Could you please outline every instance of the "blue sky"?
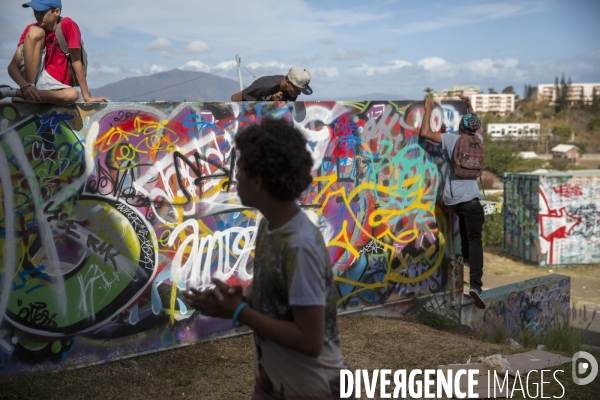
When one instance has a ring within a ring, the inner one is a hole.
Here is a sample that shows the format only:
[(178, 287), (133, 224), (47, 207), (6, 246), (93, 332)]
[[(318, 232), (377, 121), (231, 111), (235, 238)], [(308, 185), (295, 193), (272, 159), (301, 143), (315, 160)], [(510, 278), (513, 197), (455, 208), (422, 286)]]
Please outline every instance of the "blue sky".
[[(441, 90), (457, 85), (479, 85), (483, 91), (492, 86), (498, 91), (511, 84), (520, 96), (525, 84), (551, 83), (563, 72), (575, 82), (600, 82), (600, 1), (592, 0), (465, 0), (451, 1), (347, 0), (343, 1), (313, 0), (223, 0), (215, 1), (165, 0), (63, 0), (63, 15), (73, 18), (81, 28), (89, 58), (88, 80), (92, 89), (127, 77), (146, 75), (175, 68), (207, 72), (236, 80), (235, 55), (240, 55), (243, 65), (242, 76), (245, 87), (261, 75), (285, 74), (291, 65), (301, 66), (311, 71), (314, 94), (310, 99), (339, 99), (373, 93), (381, 93), (413, 99), (423, 98), (425, 87)], [(23, 0), (0, 0), (0, 83), (12, 83), (5, 69), (14, 53), (20, 35), (26, 25), (34, 21), (32, 11), (21, 7)]]

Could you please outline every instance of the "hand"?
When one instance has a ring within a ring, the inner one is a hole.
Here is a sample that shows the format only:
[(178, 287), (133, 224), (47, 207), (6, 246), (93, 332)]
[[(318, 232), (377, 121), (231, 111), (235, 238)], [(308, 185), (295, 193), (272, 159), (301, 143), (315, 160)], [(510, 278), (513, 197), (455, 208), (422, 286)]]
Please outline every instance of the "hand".
[(241, 286), (230, 286), (223, 282), (217, 279), (212, 279), (216, 286), (213, 290), (198, 291), (197, 289), (191, 289), (187, 292), (183, 293), (184, 299), (188, 306), (200, 311), (203, 315), (228, 319), (232, 317), (234, 312), (242, 301), (242, 290)]
[(276, 93), (271, 96), (271, 101), (279, 101), (283, 100), (283, 91), (282, 93), (281, 91)]
[(110, 102), (110, 100), (108, 98), (104, 97), (93, 97), (89, 96), (87, 97), (83, 97), (83, 100), (86, 102)]
[(21, 90), (23, 98), (24, 98), (31, 101), (43, 102), (42, 101), (41, 97), (36, 87), (32, 84), (26, 88)]
[(471, 104), (470, 103), (470, 98), (466, 96), (462, 95), (458, 95), (459, 99), (467, 102), (467, 105)]
[(434, 106), (434, 102), (432, 97), (430, 96), (426, 96), (425, 101), (425, 111), (432, 110)]

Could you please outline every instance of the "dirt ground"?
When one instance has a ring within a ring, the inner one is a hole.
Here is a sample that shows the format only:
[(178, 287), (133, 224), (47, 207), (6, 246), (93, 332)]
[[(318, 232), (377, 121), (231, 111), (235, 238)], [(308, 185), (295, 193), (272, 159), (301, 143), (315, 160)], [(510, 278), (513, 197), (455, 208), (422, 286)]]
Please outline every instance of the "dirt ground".
[[(249, 399), (254, 383), (252, 364), (254, 347), (252, 335), (247, 335), (212, 341), (138, 357), (132, 359), (59, 373), (35, 375), (0, 385), (0, 400), (55, 399), (117, 399), (136, 400), (159, 399)], [(464, 363), (471, 356), (502, 354), (506, 355), (518, 352), (507, 345), (494, 344), (471, 339), (464, 335), (437, 330), (401, 319), (389, 319), (364, 316), (339, 318), (342, 352), (351, 369), (386, 369), (397, 370), (432, 369), (452, 363)], [(600, 379), (587, 386), (576, 386), (570, 379), (570, 365), (562, 366), (561, 381), (570, 400), (595, 398), (600, 388)], [(561, 396), (561, 388), (553, 379), (544, 392), (545, 396)], [(569, 357), (573, 354), (562, 354)], [(597, 358), (600, 353), (594, 353)]]
[[(254, 346), (251, 334), (197, 344), (91, 367), (56, 373), (35, 374), (0, 384), (0, 400), (17, 399), (124, 399), (131, 400), (155, 398), (160, 399), (249, 399), (254, 383), (252, 364)], [(343, 354), (352, 369), (416, 369), (435, 368), (452, 363), (464, 363), (471, 356), (499, 354), (507, 355), (519, 352), (506, 344), (494, 344), (473, 339), (464, 334), (441, 331), (417, 324), (408, 319), (388, 319), (369, 316), (339, 317)], [(521, 263), (504, 255), (496, 247), (485, 251), (484, 285), (488, 288), (511, 283), (550, 273), (558, 273), (572, 276), (572, 298), (575, 305), (589, 304), (595, 306), (600, 305), (600, 266), (578, 267), (549, 270)], [(600, 390), (600, 377), (588, 386), (577, 386), (570, 379), (571, 365), (554, 368), (564, 370), (561, 381), (566, 391), (565, 399), (573, 400), (598, 398)], [(553, 380), (543, 395), (561, 397), (562, 388)], [(596, 358), (600, 358), (600, 351), (590, 350)], [(573, 354), (560, 353), (569, 358)]]

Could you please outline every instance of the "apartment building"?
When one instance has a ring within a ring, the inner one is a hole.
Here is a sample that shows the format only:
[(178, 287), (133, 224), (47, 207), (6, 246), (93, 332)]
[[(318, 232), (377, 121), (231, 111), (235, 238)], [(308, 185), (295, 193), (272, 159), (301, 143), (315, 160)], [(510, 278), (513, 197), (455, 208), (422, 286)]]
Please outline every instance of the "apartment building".
[[(569, 87), (567, 98), (571, 105), (579, 103), (590, 104), (592, 101), (594, 90), (598, 96), (600, 93), (600, 83), (572, 83)], [(555, 84), (538, 84), (538, 100), (551, 105), (555, 104), (557, 95)]]
[(504, 140), (508, 139), (525, 140), (538, 140), (540, 135), (540, 123), (494, 123), (492, 124), (488, 124), (486, 130), (492, 140)]
[(444, 100), (459, 100), (459, 95), (468, 96), (478, 94), (480, 90), (480, 86), (468, 85), (461, 85), (457, 86), (453, 86), (452, 88), (441, 91), (436, 91), (432, 93), (434, 101), (438, 102)]
[(515, 94), (472, 94), (467, 97), (469, 97), (473, 108), (476, 113), (484, 113), (489, 112), (501, 115), (506, 115), (514, 111), (515, 107)]

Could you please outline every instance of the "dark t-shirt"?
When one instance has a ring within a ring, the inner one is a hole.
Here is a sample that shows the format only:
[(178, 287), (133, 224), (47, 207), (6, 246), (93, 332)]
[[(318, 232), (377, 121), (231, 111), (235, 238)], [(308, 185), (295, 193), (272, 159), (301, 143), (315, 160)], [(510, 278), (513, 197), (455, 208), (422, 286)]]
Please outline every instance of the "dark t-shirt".
[[(271, 101), (271, 96), (281, 91), (280, 86), (281, 81), (286, 77), (282, 75), (276, 75), (274, 76), (265, 76), (257, 79), (248, 87), (242, 91), (242, 96), (245, 101)], [(295, 101), (297, 97), (291, 97), (287, 91), (283, 91), (283, 101)]]

